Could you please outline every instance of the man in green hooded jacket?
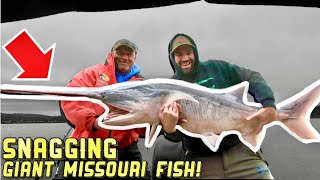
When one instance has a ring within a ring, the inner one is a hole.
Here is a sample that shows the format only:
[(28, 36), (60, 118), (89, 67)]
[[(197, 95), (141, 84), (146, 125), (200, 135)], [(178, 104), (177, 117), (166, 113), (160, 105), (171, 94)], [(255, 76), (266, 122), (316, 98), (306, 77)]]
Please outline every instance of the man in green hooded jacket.
[[(169, 46), (169, 57), (170, 63), (175, 73), (172, 78), (186, 81), (192, 83), (196, 83), (209, 88), (226, 88), (240, 83), (243, 81), (249, 81), (249, 94), (253, 97), (255, 101), (262, 104), (262, 108), (254, 114), (246, 118), (249, 121), (261, 121), (260, 131), (265, 124), (267, 124), (276, 119), (277, 114), (276, 109), (274, 95), (271, 89), (259, 73), (233, 64), (222, 60), (208, 60), (200, 63), (197, 47), (192, 38), (184, 34), (177, 34), (171, 40)], [(202, 161), (202, 167), (201, 178), (217, 179), (242, 179), (246, 178), (263, 179), (268, 179), (273, 178), (267, 166), (266, 161), (262, 158), (260, 150), (256, 154), (241, 142), (237, 135), (230, 135), (225, 137), (222, 141), (218, 151), (213, 152), (204, 144), (200, 138), (195, 138), (187, 136), (176, 130), (175, 127), (179, 120), (179, 104), (174, 102), (161, 108), (159, 115), (163, 129), (165, 138), (173, 142), (182, 141), (183, 147), (186, 151), (185, 156), (185, 160)]]

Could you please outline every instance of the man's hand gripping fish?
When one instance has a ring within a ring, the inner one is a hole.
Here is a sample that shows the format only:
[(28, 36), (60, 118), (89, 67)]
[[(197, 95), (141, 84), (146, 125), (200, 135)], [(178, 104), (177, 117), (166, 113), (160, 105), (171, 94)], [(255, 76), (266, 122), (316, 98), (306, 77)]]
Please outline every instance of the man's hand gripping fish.
[[(87, 100), (100, 104), (106, 108), (106, 112), (99, 117), (99, 125), (104, 128), (109, 129), (116, 129), (120, 130), (141, 127), (146, 127), (146, 136), (145, 147), (151, 147), (159, 134), (162, 127), (158, 116), (160, 108), (164, 105), (175, 101), (181, 105), (182, 111), (180, 118), (188, 120), (179, 123), (176, 128), (187, 135), (200, 138), (214, 152), (218, 150), (220, 143), (225, 136), (231, 134), (237, 134), (242, 142), (255, 152), (259, 150), (266, 133), (266, 129), (276, 124), (282, 127), (295, 138), (304, 143), (320, 142), (320, 135), (312, 126), (310, 122), (310, 115), (315, 106), (319, 104), (320, 100), (320, 79), (312, 84), (299, 93), (277, 105), (278, 115), (277, 120), (264, 124), (261, 130), (261, 122), (257, 120), (247, 120), (246, 118), (258, 111), (261, 107), (261, 104), (250, 102), (247, 101), (248, 82), (243, 82), (237, 85), (224, 89), (210, 89), (199, 85), (193, 84), (184, 81), (169, 79), (150, 79), (143, 81), (136, 81), (120, 83), (107, 86), (100, 88), (32, 86), (10, 85), (1, 85), (1, 98), (8, 99), (38, 99), (35, 97), (41, 97), (41, 99), (54, 99), (51, 97), (59, 97), (55, 100)], [(107, 105), (111, 105), (129, 113), (105, 120), (109, 112)], [(42, 95), (50, 95), (45, 97), (43, 96), (34, 96), (34, 94)], [(7, 95), (9, 94), (25, 94), (23, 95)], [(25, 96), (28, 94), (33, 94), (32, 96)]]

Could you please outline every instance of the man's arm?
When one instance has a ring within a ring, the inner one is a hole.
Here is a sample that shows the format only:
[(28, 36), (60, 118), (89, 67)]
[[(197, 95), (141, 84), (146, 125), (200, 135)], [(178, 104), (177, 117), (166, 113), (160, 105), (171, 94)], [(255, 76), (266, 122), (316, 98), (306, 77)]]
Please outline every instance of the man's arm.
[(235, 72), (240, 77), (240, 81), (248, 81), (249, 83), (249, 89), (248, 93), (252, 96), (256, 102), (261, 103), (263, 107), (272, 107), (276, 109), (274, 94), (272, 90), (268, 85), (264, 78), (262, 77), (260, 73), (249, 69), (232, 64), (230, 66), (233, 72)]
[(173, 133), (167, 133), (164, 131), (162, 132), (165, 138), (166, 139), (172, 142), (180, 142), (182, 139), (183, 135), (184, 134), (179, 131), (179, 130), (175, 130), (177, 131)]
[(248, 81), (249, 83), (249, 89), (248, 93), (253, 96), (254, 100), (259, 103), (261, 103), (263, 108), (262, 108), (257, 112), (246, 118), (248, 120), (255, 120), (261, 122), (259, 127), (258, 127), (257, 131), (260, 131), (264, 125), (269, 123), (277, 119), (277, 114), (275, 102), (274, 94), (272, 90), (268, 85), (264, 79), (259, 72), (253, 71), (249, 69), (232, 64), (230, 65), (233, 71), (239, 75), (240, 79), (240, 81)]

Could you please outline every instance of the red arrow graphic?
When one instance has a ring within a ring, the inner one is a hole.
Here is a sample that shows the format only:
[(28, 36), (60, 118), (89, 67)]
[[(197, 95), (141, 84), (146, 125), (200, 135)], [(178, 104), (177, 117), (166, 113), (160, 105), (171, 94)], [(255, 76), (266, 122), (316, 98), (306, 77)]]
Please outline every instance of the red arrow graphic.
[(17, 65), (21, 70), (21, 72), (15, 76), (12, 80), (50, 80), (51, 66), (55, 47), (54, 43), (47, 51), (43, 51), (42, 49), (34, 39), (28, 32), (26, 29), (24, 29), (14, 37), (3, 46), (3, 48), (11, 58)]

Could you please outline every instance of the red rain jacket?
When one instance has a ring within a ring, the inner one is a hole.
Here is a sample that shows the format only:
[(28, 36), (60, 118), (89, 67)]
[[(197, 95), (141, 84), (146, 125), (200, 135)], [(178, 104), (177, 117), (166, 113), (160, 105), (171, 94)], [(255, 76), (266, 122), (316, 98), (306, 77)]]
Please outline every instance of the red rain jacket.
[[(139, 135), (144, 136), (145, 134), (145, 128), (141, 128), (126, 130), (97, 130), (92, 127), (97, 117), (101, 115), (106, 110), (99, 105), (88, 101), (62, 101), (61, 106), (67, 118), (75, 127), (75, 128), (71, 136), (80, 140), (80, 138), (100, 138), (104, 139), (110, 137), (114, 138), (118, 141), (118, 145), (119, 149), (129, 146), (133, 143), (138, 140)], [(71, 82), (66, 86), (71, 87), (100, 87), (118, 83), (116, 78), (115, 71), (115, 67), (113, 53), (112, 51), (108, 56), (105, 64), (98, 64), (91, 67), (87, 68), (75, 75)], [(138, 78), (134, 76), (128, 81), (135, 80), (142, 80), (142, 78)], [(116, 109), (114, 107), (110, 107), (110, 113)]]

